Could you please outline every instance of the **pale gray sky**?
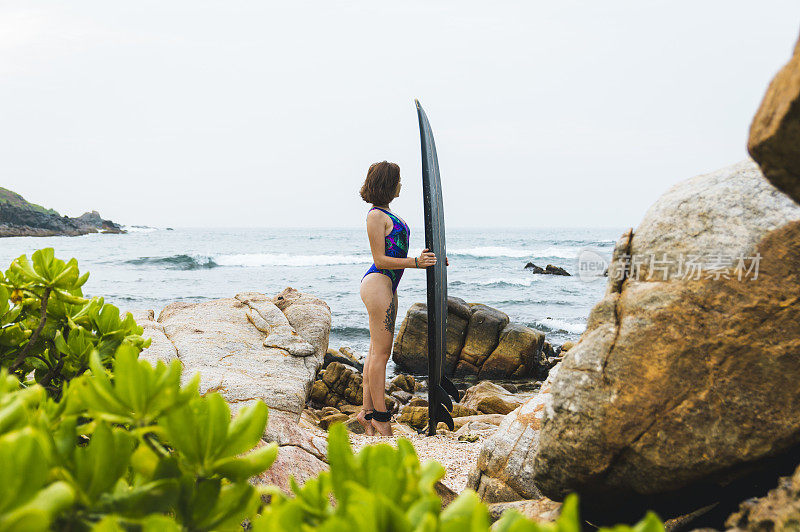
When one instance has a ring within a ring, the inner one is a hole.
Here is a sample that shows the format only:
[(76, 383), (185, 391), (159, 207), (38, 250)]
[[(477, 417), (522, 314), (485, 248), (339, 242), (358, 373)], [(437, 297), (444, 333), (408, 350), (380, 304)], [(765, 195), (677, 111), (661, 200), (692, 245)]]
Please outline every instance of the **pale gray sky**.
[(419, 97), (434, 127), (443, 179), (448, 226), (635, 226), (648, 206), (672, 183), (744, 159), (748, 126), (770, 79), (790, 55), (800, 28), (800, 2), (794, 0), (465, 1), (405, 0), (401, 2), (136, 0), (59, 2), (0, 0), (0, 183), (33, 201), (72, 215), (91, 209), (122, 223), (173, 226), (361, 226), (367, 207), (356, 194), (370, 162), (386, 159), (399, 162), (404, 178), (403, 194), (391, 207), (413, 225), (421, 222), (419, 138), (413, 100)]

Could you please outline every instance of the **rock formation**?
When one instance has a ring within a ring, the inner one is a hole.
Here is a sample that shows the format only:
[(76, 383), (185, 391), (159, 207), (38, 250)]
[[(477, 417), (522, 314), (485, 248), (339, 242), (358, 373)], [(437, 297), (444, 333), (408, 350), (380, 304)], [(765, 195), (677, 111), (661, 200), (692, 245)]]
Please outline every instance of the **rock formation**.
[(729, 516), (726, 522), (730, 532), (749, 531), (768, 531), (783, 532), (796, 531), (800, 526), (800, 466), (798, 466), (792, 475), (779, 478), (777, 487), (771, 490), (762, 497), (745, 500), (736, 512)]
[(768, 182), (751, 160), (714, 172), (675, 185), (652, 206), (635, 232), (629, 231), (617, 242), (612, 258), (606, 294), (590, 313), (586, 330), (577, 343), (562, 351), (563, 361), (552, 369), (539, 394), (507, 416), (496, 433), (485, 442), (469, 485), (491, 502), (546, 497), (558, 500), (575, 490), (606, 511), (651, 508), (663, 503), (665, 509), (690, 512), (718, 496), (770, 460), (779, 461), (800, 443), (800, 314), (800, 208)]
[(22, 196), (4, 188), (0, 188), (0, 237), (23, 236), (76, 236), (91, 233), (101, 232), (108, 233), (120, 233), (124, 232), (118, 225), (111, 221), (102, 219), (97, 211), (86, 213), (76, 218), (61, 216), (55, 211), (27, 202)]
[(355, 405), (361, 405), (363, 401), (363, 378), (361, 374), (348, 368), (344, 364), (337, 362), (331, 362), (312, 385), (310, 396), (311, 401), (317, 405), (324, 406), (339, 407), (346, 404)]
[(276, 484), (288, 490), (288, 478), (291, 473), (301, 482), (326, 468), (327, 445), (323, 436), (299, 427), (298, 423), (313, 381), (327, 350), (332, 315), (328, 306), (322, 299), (288, 288), (273, 298), (259, 293), (244, 293), (232, 298), (195, 303), (176, 302), (165, 307), (156, 322), (152, 311), (133, 312), (138, 324), (144, 328), (144, 335), (152, 337), (151, 346), (142, 352), (141, 357), (152, 362), (179, 360), (184, 366), (183, 376), (185, 380), (197, 373), (201, 374), (200, 393), (217, 392), (224, 397), (234, 412), (251, 401), (262, 400), (270, 407), (269, 420), (264, 440), (279, 442), (280, 448), (276, 464), (259, 480)]
[(511, 412), (529, 400), (534, 394), (533, 392), (527, 393), (513, 393), (501, 386), (488, 381), (481, 381), (481, 382), (467, 389), (460, 401), (463, 405), (485, 414), (500, 414), (505, 415)]
[[(481, 449), (476, 467), (470, 474), (467, 486), (476, 491), (483, 500), (492, 503), (508, 502), (529, 499), (539, 499), (544, 497), (534, 483), (532, 454), (537, 448), (545, 406), (552, 400), (552, 381), (556, 378), (561, 364), (552, 368), (540, 391), (505, 417), (496, 432), (485, 441)], [(475, 390), (472, 395), (477, 398), (479, 390)]]
[(800, 208), (768, 182), (751, 160), (714, 172), (675, 185), (652, 206), (635, 232), (624, 234), (614, 250), (606, 294), (591, 312), (586, 330), (577, 344), (567, 351), (552, 385), (552, 403), (546, 408), (538, 444), (533, 449), (533, 486), (551, 498), (560, 499), (572, 490), (590, 495), (596, 501), (679, 492), (694, 487), (706, 494), (742, 475), (761, 459), (783, 454), (800, 440), (800, 323)]
[[(516, 323), (509, 323), (509, 317), (504, 313), (489, 306), (477, 303), (468, 304), (459, 298), (448, 297), (448, 309), (445, 370), (447, 374), (461, 376), (474, 374), (483, 379), (541, 376), (546, 373), (548, 365), (543, 353), (544, 333)], [(416, 302), (409, 310), (402, 323), (394, 343), (392, 358), (404, 370), (419, 374), (427, 374), (427, 305)]]
[[(413, 427), (419, 431), (423, 430), (428, 425), (429, 415), (427, 406), (406, 406), (401, 412), (398, 422), (406, 424)], [(476, 416), (478, 412), (459, 403), (454, 403), (451, 414), (454, 419), (459, 418)]]
[(571, 276), (564, 268), (552, 265), (553, 264), (547, 264), (545, 268), (538, 266), (531, 262), (528, 262), (524, 267), (524, 269), (529, 270), (534, 274), (545, 274), (565, 276)]
[(753, 158), (758, 162), (765, 176), (779, 189), (791, 196), (795, 201), (800, 202), (800, 39), (795, 47), (793, 56), (774, 78), (770, 84), (759, 109), (752, 122), (748, 144), (748, 149)]

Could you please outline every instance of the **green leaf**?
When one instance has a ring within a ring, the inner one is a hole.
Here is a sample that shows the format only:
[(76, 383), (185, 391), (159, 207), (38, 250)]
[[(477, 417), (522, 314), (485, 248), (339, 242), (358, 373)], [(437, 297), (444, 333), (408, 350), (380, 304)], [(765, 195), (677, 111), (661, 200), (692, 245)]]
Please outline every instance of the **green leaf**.
[(216, 462), (212, 467), (213, 472), (235, 481), (244, 481), (269, 469), (277, 457), (278, 449), (277, 443), (273, 442), (264, 446), (249, 452), (237, 458), (227, 458)]
[(50, 525), (58, 514), (72, 505), (74, 501), (74, 493), (68, 484), (64, 482), (55, 482), (39, 492), (29, 503), (6, 514), (0, 514), (0, 532), (10, 531), (45, 531), (50, 529)]
[(130, 462), (130, 458), (136, 444), (135, 438), (125, 431), (117, 428), (112, 429), (109, 425), (99, 421), (88, 446), (75, 449), (73, 477), (82, 493), (90, 502), (94, 502), (105, 492), (110, 491), (120, 477), (126, 472)]
[(268, 418), (268, 408), (264, 402), (257, 401), (252, 404), (244, 407), (240, 409), (237, 415), (229, 425), (225, 444), (220, 451), (220, 456), (235, 456), (253, 448), (261, 439), (265, 431)]
[(579, 510), (578, 512), (579, 503), (577, 494), (573, 493), (567, 495), (562, 505), (560, 514), (555, 524), (559, 532), (581, 532), (582, 528), (581, 522), (579, 518)]
[(486, 531), (489, 525), (489, 515), (486, 506), (482, 504), (476, 493), (471, 490), (465, 490), (442, 511), (441, 516), (441, 532), (454, 532), (469, 531), (473, 532)]

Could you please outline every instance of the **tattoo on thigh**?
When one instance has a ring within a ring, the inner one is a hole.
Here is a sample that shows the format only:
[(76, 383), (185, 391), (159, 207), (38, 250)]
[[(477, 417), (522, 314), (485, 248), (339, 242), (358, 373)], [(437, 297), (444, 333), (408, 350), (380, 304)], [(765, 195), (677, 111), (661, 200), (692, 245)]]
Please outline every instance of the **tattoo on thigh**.
[(394, 298), (387, 309), (385, 318), (384, 323), (385, 329), (393, 334), (394, 330), (396, 315), (397, 310)]

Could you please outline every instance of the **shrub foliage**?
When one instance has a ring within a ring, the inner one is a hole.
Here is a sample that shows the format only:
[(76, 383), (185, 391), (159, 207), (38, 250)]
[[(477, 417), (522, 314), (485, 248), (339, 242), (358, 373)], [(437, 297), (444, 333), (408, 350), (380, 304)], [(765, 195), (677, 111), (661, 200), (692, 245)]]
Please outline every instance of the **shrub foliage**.
[(142, 336), (142, 328), (137, 326), (130, 312), (122, 319), (118, 308), (97, 297), (89, 299), (83, 297), (82, 287), (90, 274), (79, 274), (77, 262), (74, 258), (66, 262), (55, 257), (52, 247), (33, 252), (31, 259), (24, 255), (14, 260), (7, 271), (0, 275), (0, 366), (24, 382), (30, 375), (53, 396), (59, 395), (63, 383), (88, 370), (90, 353), (97, 351), (103, 365), (109, 366), (113, 354), (121, 344), (129, 344), (140, 350), (150, 344)]

